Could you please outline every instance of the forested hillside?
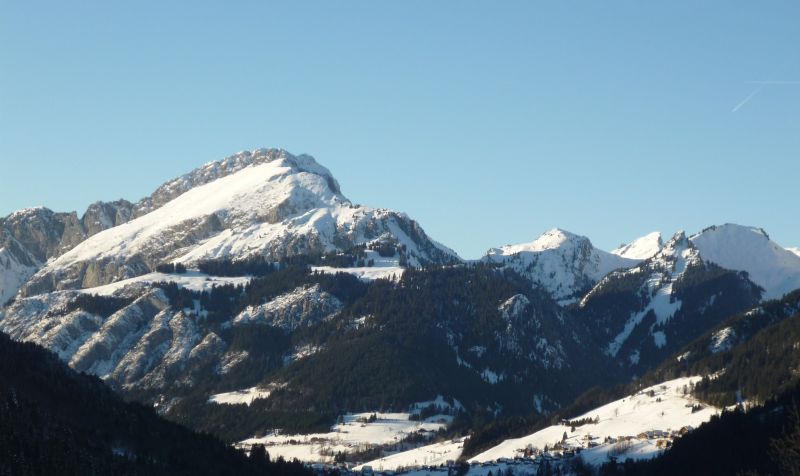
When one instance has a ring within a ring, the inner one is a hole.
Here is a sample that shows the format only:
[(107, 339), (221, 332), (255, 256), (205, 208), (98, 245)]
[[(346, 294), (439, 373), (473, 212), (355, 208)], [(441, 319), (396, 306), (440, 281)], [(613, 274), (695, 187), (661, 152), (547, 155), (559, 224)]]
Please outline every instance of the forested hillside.
[(54, 355), (34, 344), (13, 342), (4, 334), (0, 334), (0, 466), (0, 475), (79, 475), (100, 474), (133, 475), (257, 475), (296, 476), (308, 474), (301, 465), (282, 462), (269, 462), (262, 453), (250, 458), (210, 436), (198, 434), (158, 417), (152, 409), (138, 404), (125, 402), (95, 377), (79, 374), (69, 368)]

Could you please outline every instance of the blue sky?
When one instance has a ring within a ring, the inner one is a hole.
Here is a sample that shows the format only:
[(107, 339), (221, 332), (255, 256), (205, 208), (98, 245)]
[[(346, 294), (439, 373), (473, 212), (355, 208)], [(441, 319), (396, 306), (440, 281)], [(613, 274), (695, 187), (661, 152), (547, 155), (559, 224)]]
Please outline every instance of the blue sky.
[[(401, 210), (416, 218), (430, 234), (467, 257), (477, 257), (489, 247), (533, 239), (545, 230), (556, 226), (589, 236), (596, 245), (608, 249), (651, 230), (693, 232), (711, 224), (730, 222), (762, 226), (783, 246), (800, 246), (797, 194), (800, 170), (800, 83), (757, 85), (753, 81), (800, 81), (800, 2), (572, 2), (410, 2), (70, 2), (4, 1), (0, 3), (0, 216), (26, 206), (43, 205), (60, 211), (83, 210), (92, 201), (141, 198), (167, 179), (245, 148), (282, 147), (294, 153), (309, 153), (333, 171), (347, 196), (355, 202)], [(733, 113), (734, 108), (761, 86), (759, 92)]]

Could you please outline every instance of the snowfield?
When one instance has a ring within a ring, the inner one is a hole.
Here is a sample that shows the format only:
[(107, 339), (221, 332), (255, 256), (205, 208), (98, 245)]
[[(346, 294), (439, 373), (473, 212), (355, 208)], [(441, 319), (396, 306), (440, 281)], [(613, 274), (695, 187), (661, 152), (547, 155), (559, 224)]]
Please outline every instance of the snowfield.
[(211, 396), (208, 401), (212, 403), (221, 404), (244, 404), (249, 406), (254, 400), (267, 398), (271, 395), (271, 390), (259, 388), (260, 387), (251, 387), (251, 388), (235, 391), (216, 394)]
[(239, 277), (223, 277), (207, 275), (198, 271), (190, 271), (183, 273), (165, 273), (155, 272), (97, 287), (81, 289), (81, 293), (109, 296), (117, 294), (122, 290), (130, 286), (140, 284), (150, 284), (164, 282), (176, 283), (179, 287), (194, 291), (201, 292), (210, 291), (212, 287), (216, 286), (231, 285), (235, 286), (242, 285), (246, 285), (251, 281), (252, 277), (247, 276)]
[(461, 454), (465, 438), (459, 438), (459, 439), (435, 443), (411, 450), (398, 453), (369, 462), (354, 468), (357, 471), (362, 470), (364, 466), (369, 466), (378, 471), (396, 471), (402, 468), (412, 468), (422, 466), (438, 466), (446, 464), (449, 461), (456, 461)]
[[(436, 415), (421, 421), (410, 420), (411, 413), (394, 413), (366, 412), (342, 415), (341, 422), (333, 426), (331, 432), (299, 435), (285, 435), (278, 432), (264, 436), (251, 438), (239, 442), (236, 446), (247, 449), (256, 444), (264, 444), (271, 457), (275, 458), (281, 456), (288, 460), (295, 458), (305, 462), (332, 462), (337, 452), (347, 453), (362, 451), (379, 446), (399, 444), (406, 437), (416, 434), (431, 437), (450, 423), (453, 417), (449, 415)], [(376, 419), (370, 422), (372, 414)]]
[(404, 268), (398, 266), (386, 267), (358, 267), (338, 268), (326, 266), (319, 266), (317, 267), (312, 267), (312, 271), (316, 271), (327, 274), (331, 274), (344, 273), (351, 274), (365, 281), (373, 281), (379, 279), (392, 279), (399, 280), (402, 276), (405, 270)]

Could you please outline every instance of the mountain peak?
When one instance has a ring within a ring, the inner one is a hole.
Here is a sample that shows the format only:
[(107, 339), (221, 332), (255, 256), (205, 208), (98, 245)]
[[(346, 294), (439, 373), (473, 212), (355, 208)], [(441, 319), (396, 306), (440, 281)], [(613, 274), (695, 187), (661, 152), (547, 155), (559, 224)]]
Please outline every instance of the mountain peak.
[(571, 243), (580, 243), (589, 242), (589, 246), (592, 246), (588, 238), (570, 232), (559, 228), (554, 228), (542, 233), (535, 241), (523, 243), (506, 245), (499, 248), (490, 249), (487, 254), (494, 255), (512, 255), (523, 252), (539, 252), (558, 249), (566, 246)]
[(800, 257), (772, 241), (767, 233), (761, 228), (727, 223), (723, 225), (709, 227), (689, 238), (704, 260), (712, 262), (724, 268), (740, 271), (747, 271), (751, 280), (763, 288), (767, 299), (778, 298), (788, 292), (800, 287)]
[(341, 194), (340, 186), (328, 169), (318, 163), (312, 156), (303, 154), (295, 156), (283, 149), (275, 148), (260, 148), (250, 151), (242, 151), (220, 160), (209, 162), (181, 176), (164, 183), (151, 195), (141, 200), (136, 204), (135, 217), (144, 215), (160, 207), (184, 193), (192, 189), (239, 172), (245, 168), (274, 162), (278, 165), (282, 165), (297, 173), (304, 172), (314, 174), (323, 178), (332, 192), (346, 200)]
[(576, 296), (594, 284), (611, 271), (618, 268), (626, 268), (636, 264), (638, 260), (629, 259), (596, 249), (588, 238), (559, 228), (555, 228), (545, 232), (532, 242), (505, 246), (490, 249), (483, 259), (490, 262), (504, 263), (544, 288), (555, 298), (564, 304), (572, 301)]
[(643, 260), (650, 258), (659, 252), (664, 246), (661, 233), (656, 231), (636, 239), (628, 244), (624, 244), (610, 252), (620, 257)]
[[(416, 222), (402, 214), (388, 210), (354, 205), (340, 193), (338, 184), (329, 171), (307, 155), (294, 156), (281, 149), (256, 149), (235, 154), (220, 161), (208, 163), (161, 186), (153, 195), (139, 202), (133, 218), (96, 234), (50, 262), (28, 282), (22, 292), (27, 295), (58, 289), (93, 287), (148, 273), (164, 262), (179, 262), (189, 265), (208, 260), (241, 260), (258, 256), (275, 262), (300, 253), (312, 255), (344, 250), (386, 239), (397, 245), (411, 266), (429, 263), (443, 264), (459, 260), (453, 252), (431, 240)], [(116, 215), (120, 210), (110, 209), (102, 218)]]

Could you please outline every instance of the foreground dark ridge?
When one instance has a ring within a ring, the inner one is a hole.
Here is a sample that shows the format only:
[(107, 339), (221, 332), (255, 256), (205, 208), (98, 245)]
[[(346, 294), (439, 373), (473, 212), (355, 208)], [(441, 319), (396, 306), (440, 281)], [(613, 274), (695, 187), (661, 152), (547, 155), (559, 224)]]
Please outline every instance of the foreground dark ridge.
[(0, 475), (262, 475), (299, 476), (308, 473), (302, 465), (280, 461), (271, 463), (265, 458), (249, 458), (242, 452), (227, 446), (212, 436), (199, 434), (158, 417), (152, 409), (139, 404), (124, 402), (97, 378), (74, 372), (48, 351), (34, 344), (15, 342), (0, 332)]

